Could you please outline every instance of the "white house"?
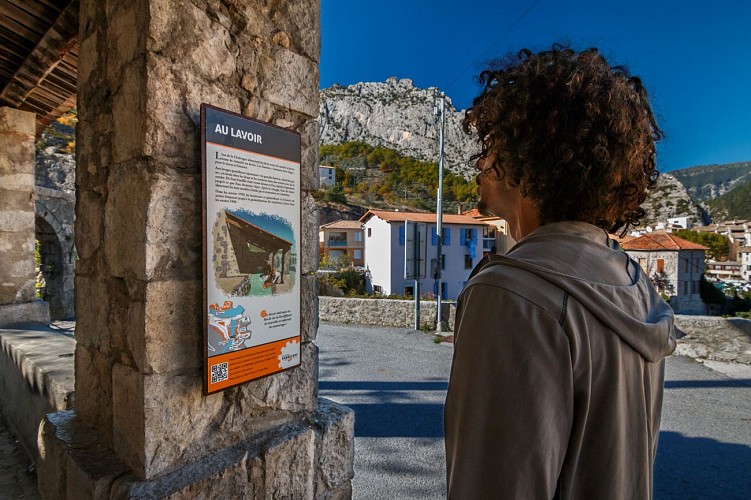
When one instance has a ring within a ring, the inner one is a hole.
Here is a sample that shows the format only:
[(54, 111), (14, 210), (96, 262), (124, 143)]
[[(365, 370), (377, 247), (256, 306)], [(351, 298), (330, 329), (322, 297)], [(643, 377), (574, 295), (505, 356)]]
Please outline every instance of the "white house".
[(739, 255), (741, 263), (741, 273), (744, 280), (751, 282), (751, 246), (746, 246), (739, 249)]
[(705, 271), (705, 255), (706, 247), (666, 233), (653, 232), (648, 234), (622, 242), (621, 246), (632, 258), (638, 262), (644, 271), (654, 283), (659, 292), (669, 297), (671, 306), (676, 313), (687, 314), (705, 314), (705, 308), (700, 295), (700, 282), (701, 276)]
[(319, 170), (320, 188), (323, 189), (329, 186), (334, 185), (336, 181), (335, 176), (335, 167), (331, 166), (320, 165)]
[(685, 217), (680, 217), (668, 218), (667, 222), (669, 226), (675, 227), (679, 227), (683, 229), (691, 229), (693, 225), (691, 218), (683, 216)]
[[(405, 221), (409, 221), (426, 224), (427, 234), (426, 277), (420, 281), (420, 293), (438, 293), (433, 273), (438, 264), (436, 228), (436, 215), (427, 213), (396, 212), (377, 210), (369, 210), (360, 220), (363, 224), (365, 244), (365, 266), (370, 272), (370, 285), (374, 291), (389, 295), (410, 295), (414, 293), (414, 280), (404, 280), (405, 256)], [(442, 221), (442, 260), (440, 292), (443, 299), (457, 299), (473, 268), (482, 257), (482, 232), (485, 224), (470, 217), (462, 215), (444, 215)]]

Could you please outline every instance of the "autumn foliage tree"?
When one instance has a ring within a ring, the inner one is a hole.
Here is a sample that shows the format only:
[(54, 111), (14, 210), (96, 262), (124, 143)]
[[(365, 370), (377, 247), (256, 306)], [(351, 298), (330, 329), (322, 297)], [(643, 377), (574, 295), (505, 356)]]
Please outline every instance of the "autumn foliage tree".
[(674, 233), (677, 237), (708, 247), (707, 256), (711, 259), (717, 261), (727, 260), (730, 252), (730, 240), (725, 236), (717, 233), (707, 232), (701, 232), (690, 230), (681, 230)]

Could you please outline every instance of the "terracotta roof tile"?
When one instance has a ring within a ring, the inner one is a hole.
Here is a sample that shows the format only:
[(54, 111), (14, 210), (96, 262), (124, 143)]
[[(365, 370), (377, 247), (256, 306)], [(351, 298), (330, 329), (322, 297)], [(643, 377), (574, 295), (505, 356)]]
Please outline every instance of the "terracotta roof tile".
[(341, 220), (330, 223), (319, 226), (322, 228), (331, 229), (362, 229), (362, 222), (355, 220)]
[[(376, 216), (388, 222), (398, 222), (409, 221), (431, 223), (436, 223), (436, 214), (432, 213), (398, 212), (379, 210), (370, 210), (360, 218), (360, 222), (366, 222), (372, 216)], [(481, 225), (484, 225), (484, 223), (466, 215), (448, 214), (443, 214), (443, 224)]]
[(708, 250), (708, 247), (691, 242), (668, 233), (658, 232), (653, 232), (628, 241), (623, 242), (621, 245), (624, 250)]
[(462, 213), (462, 215), (463, 215), (475, 218), (484, 217), (479, 211), (476, 207), (472, 209)]

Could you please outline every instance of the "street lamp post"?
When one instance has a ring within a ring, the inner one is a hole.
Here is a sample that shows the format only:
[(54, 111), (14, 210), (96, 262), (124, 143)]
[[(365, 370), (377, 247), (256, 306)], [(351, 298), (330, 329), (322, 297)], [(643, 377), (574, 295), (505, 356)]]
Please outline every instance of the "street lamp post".
[(436, 259), (435, 286), (437, 298), (436, 327), (436, 332), (443, 332), (443, 327), (441, 311), (442, 307), (442, 267), (443, 263), (442, 250), (442, 205), (443, 183), (444, 142), (445, 112), (445, 95), (442, 91), (439, 96), (440, 131), (439, 136), (439, 164), (438, 168), (439, 174), (437, 196), (436, 223), (437, 251)]

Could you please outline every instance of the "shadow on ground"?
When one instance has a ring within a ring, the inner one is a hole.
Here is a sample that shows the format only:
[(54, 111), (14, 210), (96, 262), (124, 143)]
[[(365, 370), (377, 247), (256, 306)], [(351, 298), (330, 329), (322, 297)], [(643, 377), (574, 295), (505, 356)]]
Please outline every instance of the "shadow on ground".
[(723, 443), (713, 439), (687, 437), (679, 433), (661, 431), (655, 467), (655, 483), (654, 500), (717, 499), (751, 499), (751, 447), (743, 445)]

